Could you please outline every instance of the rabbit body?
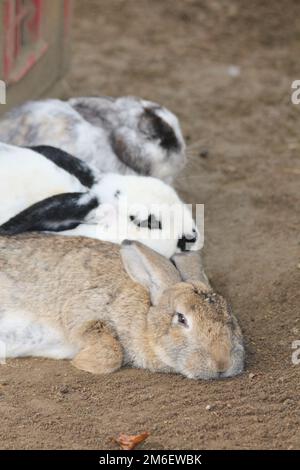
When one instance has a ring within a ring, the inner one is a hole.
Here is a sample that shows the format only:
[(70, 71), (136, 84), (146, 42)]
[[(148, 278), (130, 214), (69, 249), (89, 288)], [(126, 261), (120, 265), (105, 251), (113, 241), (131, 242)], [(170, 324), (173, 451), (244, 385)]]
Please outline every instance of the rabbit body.
[(73, 175), (69, 173), (38, 153), (30, 149), (0, 143), (0, 226), (12, 217), (37, 202), (56, 194), (75, 192), (86, 192), (87, 188)]
[[(244, 355), (241, 333), (236, 320), (225, 300), (213, 292), (210, 286), (201, 280), (201, 267), (197, 265), (200, 275), (191, 274), (199, 280), (182, 281), (189, 276), (181, 273), (170, 261), (138, 242), (124, 242), (121, 247), (108, 243), (90, 239), (83, 242), (80, 238), (68, 238), (46, 235), (25, 235), (16, 237), (0, 237), (0, 339), (6, 346), (7, 358), (27, 355), (71, 359), (76, 367), (95, 373), (112, 372), (125, 364), (162, 372), (177, 372), (191, 378), (214, 378), (230, 376), (242, 372)], [(198, 254), (190, 254), (189, 266)], [(185, 254), (180, 254), (175, 264), (180, 266), (180, 257), (185, 258)]]
[(109, 97), (82, 97), (63, 101), (55, 99), (28, 102), (8, 112), (2, 119), (0, 123), (0, 141), (21, 146), (52, 145), (61, 149), (95, 166), (102, 172), (113, 172), (123, 174), (139, 174), (147, 176), (153, 176), (169, 182), (181, 171), (185, 164), (185, 145), (177, 117), (167, 109), (155, 103), (134, 97), (123, 97), (114, 99)]
[[(18, 238), (12, 237), (8, 239), (0, 237), (0, 338), (7, 346), (6, 357), (41, 356), (57, 359), (73, 359), (80, 349), (83, 324), (88, 329), (94, 323), (96, 328), (108, 329), (101, 326), (101, 321), (107, 322), (118, 334), (127, 351), (133, 346), (127, 332), (128, 325), (136, 320), (144, 322), (148, 308), (147, 293), (143, 287), (135, 284), (125, 273), (119, 253), (119, 248), (115, 245), (85, 240), (80, 246), (80, 239), (32, 235)], [(126, 304), (136, 303), (136, 311), (131, 308), (123, 309)], [(31, 262), (24, 262), (25, 253)], [(131, 299), (126, 299), (129, 292)], [(52, 244), (55, 240), (55, 250)]]
[(163, 255), (170, 257), (177, 251), (193, 249), (198, 250), (201, 246), (202, 241), (190, 210), (180, 199), (174, 189), (159, 179), (134, 175), (122, 175), (110, 173), (101, 174), (80, 160), (54, 147), (23, 148), (0, 143), (0, 234), (14, 234), (29, 231), (51, 231), (66, 235), (85, 236), (118, 243), (125, 239), (140, 240)]

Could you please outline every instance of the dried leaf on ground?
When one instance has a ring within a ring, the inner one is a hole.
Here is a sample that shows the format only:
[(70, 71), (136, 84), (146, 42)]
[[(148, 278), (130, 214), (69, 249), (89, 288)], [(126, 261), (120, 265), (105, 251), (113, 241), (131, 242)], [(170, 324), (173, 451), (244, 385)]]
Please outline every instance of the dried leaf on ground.
[(132, 450), (138, 445), (149, 437), (149, 433), (147, 432), (143, 432), (143, 433), (135, 435), (127, 435), (123, 433), (122, 433), (117, 437), (119, 438), (114, 438), (114, 441), (119, 445), (122, 450)]

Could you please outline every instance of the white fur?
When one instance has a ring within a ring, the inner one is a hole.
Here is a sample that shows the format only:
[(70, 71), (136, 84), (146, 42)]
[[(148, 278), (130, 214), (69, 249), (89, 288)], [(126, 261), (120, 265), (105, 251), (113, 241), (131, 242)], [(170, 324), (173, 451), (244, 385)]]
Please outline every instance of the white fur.
[(7, 358), (34, 356), (47, 357), (55, 359), (72, 359), (78, 351), (78, 348), (68, 343), (61, 330), (42, 323), (32, 319), (30, 312), (22, 311), (11, 311), (6, 309), (4, 314), (0, 312), (0, 333), (1, 349)]
[(31, 205), (37, 202), (53, 195), (69, 192), (82, 192), (86, 190), (76, 178), (57, 166), (52, 162), (38, 153), (31, 150), (1, 143), (0, 146), (0, 225), (8, 220)]
[[(122, 174), (149, 174), (170, 183), (174, 177), (181, 171), (186, 162), (185, 149), (185, 144), (177, 117), (167, 109), (149, 101), (130, 96), (114, 99), (102, 97), (94, 98), (75, 98), (65, 101), (54, 99), (32, 102), (28, 102), (6, 114), (0, 124), (0, 140), (11, 144), (28, 146), (41, 145), (51, 145), (62, 149), (96, 167), (102, 172), (114, 172)], [(139, 127), (140, 119), (146, 107), (154, 109), (156, 114), (171, 126), (178, 141), (182, 145), (180, 149), (167, 151), (161, 146), (159, 141), (153, 137), (144, 134)], [(112, 145), (112, 135), (125, 141), (133, 154), (137, 154), (140, 161), (145, 163), (145, 172), (133, 169), (124, 160), (120, 160)], [(85, 99), (85, 105), (99, 118), (92, 122), (84, 118), (76, 108)], [(151, 162), (150, 169), (145, 162)]]
[[(157, 178), (109, 173), (103, 174), (100, 179), (90, 190), (82, 185), (77, 179), (66, 171), (57, 166), (41, 154), (31, 150), (0, 143), (0, 225), (35, 203), (54, 195), (71, 192), (83, 192), (78, 204), (85, 204), (94, 194), (99, 199), (100, 205), (89, 213), (84, 222), (75, 229), (57, 233), (62, 235), (85, 236), (116, 243), (120, 243), (125, 239), (138, 240), (165, 256), (170, 257), (177, 251), (178, 239), (185, 234), (191, 234), (195, 226), (190, 211), (182, 202), (173, 188)], [(151, 213), (154, 217), (161, 222), (162, 229), (149, 229), (145, 227), (139, 227), (128, 218), (131, 214), (141, 221), (146, 220)], [(192, 250), (200, 249), (200, 237), (198, 232), (198, 241), (192, 245)], [(119, 191), (119, 197), (115, 196)]]
[[(87, 224), (82, 224), (72, 230), (59, 233), (63, 235), (80, 235), (121, 244), (124, 239), (136, 240), (140, 241), (161, 254), (170, 257), (178, 251), (177, 247), (178, 239), (184, 234), (192, 234), (192, 229), (196, 227), (189, 209), (180, 199), (175, 190), (156, 178), (129, 175), (105, 174), (97, 185), (93, 187), (92, 192), (96, 194), (102, 204), (91, 213)], [(138, 226), (128, 218), (132, 214), (139, 220), (146, 220), (151, 213), (161, 222), (162, 229), (150, 229)], [(198, 240), (193, 245), (192, 249), (197, 250), (201, 248), (199, 232), (197, 230)], [(118, 190), (120, 195), (117, 199), (115, 195)]]

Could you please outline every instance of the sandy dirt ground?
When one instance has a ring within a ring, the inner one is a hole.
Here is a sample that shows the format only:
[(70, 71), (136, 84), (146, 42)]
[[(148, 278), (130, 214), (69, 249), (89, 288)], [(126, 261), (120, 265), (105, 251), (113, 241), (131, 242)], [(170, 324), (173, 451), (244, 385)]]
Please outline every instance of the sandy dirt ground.
[(94, 448), (103, 449), (116, 448), (109, 439), (120, 432), (135, 433), (146, 430), (152, 433), (142, 448), (157, 449), (300, 448), (300, 367), (292, 364), (292, 342), (300, 339), (300, 226), (299, 222), (300, 150), (300, 107), (290, 103), (291, 81), (299, 79), (300, 5), (297, 0), (218, 1), (214, 0), (88, 0), (77, 2), (75, 14), (73, 66), (68, 78), (70, 94), (139, 95), (163, 103), (179, 115), (189, 147), (190, 160), (187, 169), (175, 184), (187, 202), (205, 203), (205, 249), (207, 270), (216, 289), (230, 299), (244, 332), (247, 354), (246, 373), (233, 379), (212, 382), (192, 381), (179, 376), (153, 374), (142, 370), (124, 369), (110, 376), (94, 376), (75, 370), (69, 363), (38, 359), (13, 360), (1, 367), (0, 388), (0, 448)]

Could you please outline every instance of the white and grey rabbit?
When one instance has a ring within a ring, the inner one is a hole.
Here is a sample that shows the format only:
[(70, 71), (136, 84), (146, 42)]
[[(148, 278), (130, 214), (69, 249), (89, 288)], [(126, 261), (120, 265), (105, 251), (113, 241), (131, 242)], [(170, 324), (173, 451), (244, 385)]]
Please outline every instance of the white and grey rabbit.
[(0, 234), (8, 235), (32, 231), (47, 231), (58, 232), (62, 235), (80, 235), (118, 243), (127, 238), (141, 241), (153, 249), (170, 258), (175, 252), (199, 249), (203, 244), (202, 225), (199, 231), (192, 217), (191, 210), (182, 202), (173, 188), (157, 178), (109, 173), (102, 174), (84, 162), (59, 149), (48, 146), (41, 146), (30, 149), (0, 143)]
[(177, 117), (172, 112), (156, 103), (130, 96), (117, 98), (105, 97), (86, 97), (74, 98), (64, 101), (54, 99), (28, 102), (12, 110), (5, 115), (0, 122), (0, 141), (21, 146), (51, 145), (60, 148), (98, 168), (102, 172), (114, 172), (122, 174), (137, 174), (156, 177), (170, 183), (177, 174), (182, 170), (186, 161), (184, 140)]
[(124, 241), (121, 247), (110, 243), (89, 239), (84, 242), (79, 238), (58, 237), (53, 235), (23, 235), (10, 237), (0, 237), (0, 339), (5, 349), (6, 357), (39, 356), (57, 359), (71, 359), (75, 367), (97, 374), (114, 372), (123, 365), (148, 369), (154, 372), (180, 373), (189, 378), (198, 379), (213, 379), (230, 377), (243, 372), (244, 351), (241, 331), (228, 303), (224, 298), (213, 291), (203, 272), (199, 252), (175, 255), (173, 263), (139, 242)]

